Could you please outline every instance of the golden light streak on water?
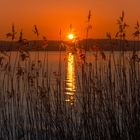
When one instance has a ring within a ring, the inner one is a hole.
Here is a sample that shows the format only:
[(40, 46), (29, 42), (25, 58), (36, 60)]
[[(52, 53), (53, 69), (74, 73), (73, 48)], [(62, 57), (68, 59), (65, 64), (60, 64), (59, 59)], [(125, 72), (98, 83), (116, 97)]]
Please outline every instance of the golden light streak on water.
[(66, 72), (66, 90), (65, 94), (66, 96), (65, 101), (70, 103), (70, 105), (73, 105), (75, 101), (76, 84), (75, 75), (75, 67), (74, 58), (74, 54), (70, 53), (68, 53), (67, 63)]

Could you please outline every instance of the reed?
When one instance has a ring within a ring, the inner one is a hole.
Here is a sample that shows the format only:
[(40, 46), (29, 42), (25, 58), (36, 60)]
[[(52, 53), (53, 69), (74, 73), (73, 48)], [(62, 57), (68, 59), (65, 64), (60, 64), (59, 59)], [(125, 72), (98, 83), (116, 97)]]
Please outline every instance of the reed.
[[(61, 41), (61, 33), (60, 36), (60, 47), (58, 65), (58, 71), (55, 73), (49, 70), (49, 53), (47, 50), (47, 40), (44, 36), (42, 43), (44, 47), (44, 55), (43, 60), (38, 59), (41, 57), (36, 57), (36, 62), (31, 58), (32, 52), (27, 51), (21, 43), (19, 52), (13, 60), (14, 64), (9, 61), (9, 52), (1, 52), (0, 55), (0, 126), (0, 139), (9, 140), (23, 140), (21, 139), (30, 140), (35, 139), (35, 140), (58, 139), (72, 139), (76, 140), (85, 139), (101, 140), (138, 139), (140, 135), (139, 131), (140, 127), (140, 94), (140, 83), (139, 54), (137, 54), (137, 58), (128, 60), (128, 56), (132, 56), (134, 52), (128, 52), (124, 53), (123, 57), (119, 57), (113, 49), (109, 52), (105, 52), (98, 46), (92, 48), (92, 50), (96, 56), (96, 60), (89, 63), (85, 58), (89, 56), (87, 51), (86, 55), (79, 43), (75, 44), (75, 52), (73, 55), (78, 59), (75, 59), (76, 71), (77, 90), (75, 94), (75, 101), (72, 105), (68, 102), (65, 102), (65, 87), (63, 83), (62, 55), (61, 48), (65, 45)], [(108, 33), (107, 35), (111, 45), (111, 34)], [(54, 81), (54, 85), (50, 82), (53, 77)], [(11, 57), (15, 52), (10, 52)], [(12, 69), (8, 66), (11, 65)], [(37, 34), (37, 28), (35, 33)], [(21, 40), (21, 33), (20, 38)]]

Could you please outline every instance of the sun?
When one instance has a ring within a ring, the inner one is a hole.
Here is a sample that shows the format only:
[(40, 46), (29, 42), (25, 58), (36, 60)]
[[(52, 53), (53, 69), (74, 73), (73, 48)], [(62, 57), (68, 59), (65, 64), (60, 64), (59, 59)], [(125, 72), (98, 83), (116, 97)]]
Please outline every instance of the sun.
[(74, 40), (74, 34), (70, 33), (69, 35), (68, 33), (68, 39), (72, 40), (73, 38)]

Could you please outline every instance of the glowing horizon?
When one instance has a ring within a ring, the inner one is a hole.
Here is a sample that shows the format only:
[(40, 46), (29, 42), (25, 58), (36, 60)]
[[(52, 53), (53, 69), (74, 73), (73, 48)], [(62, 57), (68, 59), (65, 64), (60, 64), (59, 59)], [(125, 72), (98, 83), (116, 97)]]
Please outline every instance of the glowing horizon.
[(60, 38), (59, 35), (60, 28), (62, 32), (61, 36), (63, 40), (65, 40), (69, 29), (69, 25), (72, 24), (75, 30), (75, 31), (79, 38), (85, 38), (86, 34), (86, 30), (87, 22), (88, 11), (91, 10), (91, 23), (93, 27), (89, 33), (89, 38), (106, 38), (106, 32), (110, 32), (114, 36), (117, 30), (117, 23), (116, 25), (117, 20), (120, 16), (123, 9), (125, 12), (125, 20), (130, 26), (127, 31), (127, 36), (132, 39), (132, 32), (134, 31), (134, 27), (138, 19), (140, 22), (140, 8), (139, 10), (140, 1), (138, 0), (131, 1), (125, 0), (120, 0), (116, 1), (108, 0), (101, 1), (97, 0), (90, 0), (86, 1), (80, 0), (74, 1), (76, 0), (66, 0), (68, 1), (63, 0), (59, 1), (53, 0), (26, 0), (22, 1), (16, 0), (8, 1), (10, 0), (1, 0), (0, 11), (1, 22), (0, 25), (0, 39), (6, 39), (5, 34), (11, 30), (11, 26), (14, 22), (18, 35), (21, 29), (23, 29), (25, 38), (30, 39), (36, 39), (36, 37), (32, 31), (34, 25), (37, 25), (40, 33), (40, 38), (45, 35), (47, 39), (56, 40)]

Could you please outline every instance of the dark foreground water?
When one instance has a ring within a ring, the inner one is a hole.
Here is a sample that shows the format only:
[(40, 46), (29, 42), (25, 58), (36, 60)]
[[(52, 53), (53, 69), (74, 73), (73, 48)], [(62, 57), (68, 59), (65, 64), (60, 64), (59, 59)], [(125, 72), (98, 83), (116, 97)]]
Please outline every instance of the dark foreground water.
[(0, 131), (0, 139), (5, 140), (18, 140), (22, 139), (29, 140), (41, 140), (52, 139), (56, 140), (69, 139), (80, 140), (84, 139), (103, 140), (138, 139), (140, 136), (139, 130), (140, 130), (140, 77), (140, 64), (139, 53), (134, 57), (132, 57), (132, 52), (127, 52), (123, 54), (119, 52), (105, 52), (105, 55), (98, 52), (87, 53), (85, 62), (82, 57), (70, 52), (67, 53), (63, 52), (30, 52), (29, 54), (25, 52), (22, 53), (14, 52), (6, 54), (0, 54)]

